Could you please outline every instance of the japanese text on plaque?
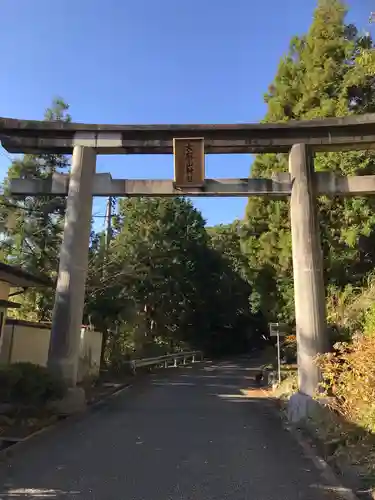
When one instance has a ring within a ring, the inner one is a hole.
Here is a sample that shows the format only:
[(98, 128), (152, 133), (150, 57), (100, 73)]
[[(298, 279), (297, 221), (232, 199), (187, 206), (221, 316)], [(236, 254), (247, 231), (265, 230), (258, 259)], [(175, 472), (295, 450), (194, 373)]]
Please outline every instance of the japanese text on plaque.
[(193, 149), (191, 144), (190, 142), (186, 144), (185, 149), (185, 164), (186, 178), (188, 182), (193, 182), (194, 166), (194, 162)]

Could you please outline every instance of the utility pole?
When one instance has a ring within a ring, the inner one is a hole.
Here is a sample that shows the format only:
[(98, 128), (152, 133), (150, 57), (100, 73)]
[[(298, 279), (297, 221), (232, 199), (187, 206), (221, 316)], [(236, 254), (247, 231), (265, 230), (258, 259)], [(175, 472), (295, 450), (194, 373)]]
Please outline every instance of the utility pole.
[[(104, 278), (108, 271), (106, 267), (108, 263), (108, 258), (109, 248), (112, 237), (112, 210), (115, 202), (113, 197), (109, 196), (107, 202), (106, 206), (105, 219), (105, 235), (104, 242), (105, 246), (104, 251), (102, 265), (102, 278)], [(108, 338), (108, 328), (102, 332), (102, 343), (100, 361), (100, 367), (103, 368), (104, 366), (104, 361), (105, 349), (107, 344)]]
[(105, 262), (107, 259), (108, 255), (108, 251), (111, 239), (112, 239), (112, 218), (113, 198), (110, 196), (107, 201), (106, 207), (105, 222), (106, 227), (105, 232)]
[(105, 217), (104, 222), (105, 227), (104, 242), (104, 249), (102, 261), (102, 278), (105, 274), (105, 269), (108, 262), (108, 256), (110, 243), (112, 239), (112, 218), (113, 212), (112, 212), (114, 205), (114, 198), (109, 195), (106, 205)]

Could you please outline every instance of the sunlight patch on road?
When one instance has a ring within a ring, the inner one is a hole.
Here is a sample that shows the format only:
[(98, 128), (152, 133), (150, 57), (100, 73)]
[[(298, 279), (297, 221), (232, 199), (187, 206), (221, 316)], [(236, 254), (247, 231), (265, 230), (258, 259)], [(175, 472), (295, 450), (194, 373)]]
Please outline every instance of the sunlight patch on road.
[(240, 389), (241, 393), (245, 395), (250, 398), (252, 397), (263, 398), (268, 398), (271, 396), (271, 392), (269, 389), (257, 388), (250, 388), (246, 389)]
[(196, 386), (196, 384), (191, 382), (176, 382), (158, 381), (153, 381), (152, 384), (154, 386)]
[[(22, 488), (17, 489), (9, 489), (9, 491), (5, 493), (1, 493), (0, 495), (5, 495), (8, 499), (9, 497), (20, 498), (57, 498), (62, 495), (67, 496), (74, 495), (78, 495), (81, 493), (78, 491), (66, 491), (51, 489)], [(2, 500), (4, 496), (0, 496), (0, 500)]]
[(248, 399), (248, 396), (243, 394), (215, 394), (219, 397), (223, 399)]
[(215, 393), (217, 394), (212, 394), (212, 395), (231, 403), (246, 403), (257, 404), (257, 403), (259, 399), (258, 397), (251, 397), (240, 394), (219, 394)]
[(310, 488), (314, 488), (325, 491), (330, 493), (334, 492), (339, 494), (341, 498), (349, 500), (350, 499), (351, 500), (355, 498), (351, 489), (342, 486), (328, 485), (316, 484), (312, 484), (311, 483)]
[(267, 391), (263, 389), (254, 388), (251, 388), (247, 389), (238, 389), (240, 393), (234, 394), (217, 394), (215, 395), (223, 399), (230, 400), (240, 400), (238, 399), (247, 400), (263, 398), (266, 399), (270, 397), (270, 395)]

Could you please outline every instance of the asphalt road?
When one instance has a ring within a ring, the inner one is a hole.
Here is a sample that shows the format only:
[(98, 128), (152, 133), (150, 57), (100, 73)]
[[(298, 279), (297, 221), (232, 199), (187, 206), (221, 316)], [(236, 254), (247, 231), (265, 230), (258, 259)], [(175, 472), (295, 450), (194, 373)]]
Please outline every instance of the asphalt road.
[(63, 426), (38, 437), (8, 461), (0, 463), (0, 499), (26, 498), (122, 500), (298, 500), (338, 499), (289, 433), (283, 429), (280, 420), (269, 408), (269, 402), (261, 399), (244, 397), (241, 390), (250, 386), (252, 377), (248, 360), (215, 364), (203, 363), (190, 368), (163, 370), (141, 383), (123, 392), (107, 404), (74, 421), (65, 422)]

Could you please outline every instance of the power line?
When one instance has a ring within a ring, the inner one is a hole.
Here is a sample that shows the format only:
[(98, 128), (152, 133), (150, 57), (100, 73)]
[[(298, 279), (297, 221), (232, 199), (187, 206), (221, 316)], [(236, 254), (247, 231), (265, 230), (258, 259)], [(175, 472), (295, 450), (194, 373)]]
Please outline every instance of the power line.
[(12, 162), (15, 160), (2, 148), (0, 148), (0, 153), (10, 161)]
[[(0, 201), (0, 205), (9, 208), (11, 208), (19, 210), (23, 210), (30, 213), (35, 213), (43, 215), (47, 215), (46, 214), (43, 210), (39, 210), (34, 208), (22, 206), (21, 205), (13, 204), (8, 202)], [(108, 216), (105, 214), (92, 214), (93, 219), (94, 218), (104, 218), (104, 219)], [(53, 211), (49, 213), (53, 214)]]
[(105, 219), (106, 221), (105, 238), (105, 242), (106, 254), (107, 254), (110, 243), (112, 236), (112, 225), (111, 227), (112, 219), (112, 212), (113, 204), (112, 197), (108, 197), (106, 209)]

